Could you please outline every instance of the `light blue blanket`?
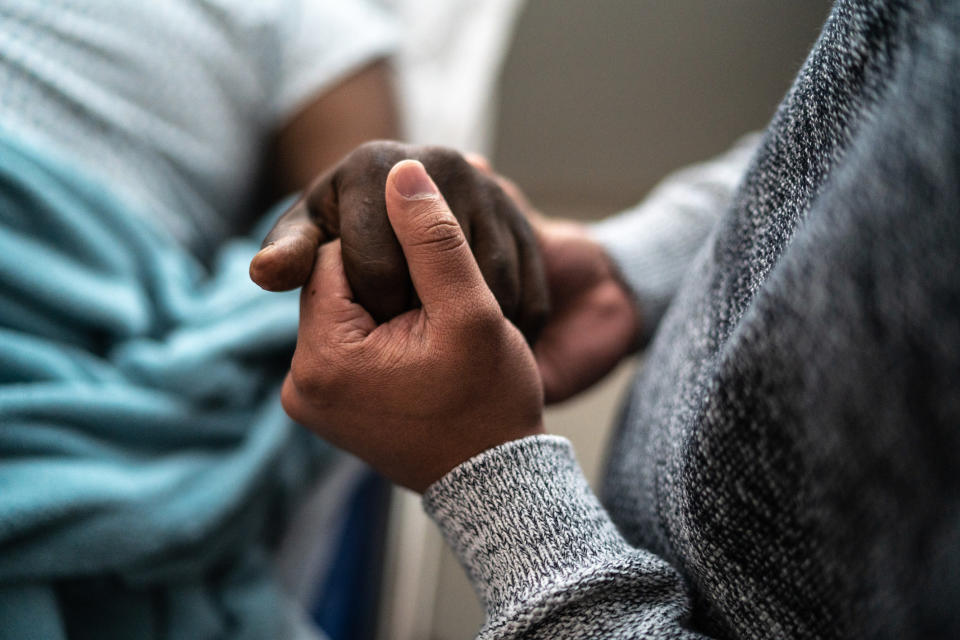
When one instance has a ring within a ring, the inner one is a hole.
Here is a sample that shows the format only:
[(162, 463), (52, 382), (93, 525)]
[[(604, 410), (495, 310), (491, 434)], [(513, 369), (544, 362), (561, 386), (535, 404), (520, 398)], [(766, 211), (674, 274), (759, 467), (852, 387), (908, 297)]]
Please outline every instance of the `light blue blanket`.
[(278, 595), (269, 576), (267, 539), (283, 524), (287, 506), (330, 452), (287, 420), (278, 402), (278, 386), (295, 342), (297, 296), (264, 293), (249, 281), (246, 267), (257, 245), (247, 238), (224, 245), (207, 270), (168, 236), (74, 168), (0, 134), (0, 638), (238, 638), (273, 638), (278, 631)]

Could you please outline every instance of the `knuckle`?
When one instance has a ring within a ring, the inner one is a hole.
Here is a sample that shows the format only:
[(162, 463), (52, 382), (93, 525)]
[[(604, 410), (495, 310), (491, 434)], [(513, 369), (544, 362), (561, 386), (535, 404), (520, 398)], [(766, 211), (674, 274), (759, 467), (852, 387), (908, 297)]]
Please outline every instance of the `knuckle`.
[(532, 208), (520, 188), (512, 181), (499, 175), (488, 178), (487, 187), (492, 201), (496, 202), (498, 215), (514, 219), (522, 225), (529, 226), (527, 220), (527, 214)]
[(496, 182), (500, 189), (513, 201), (519, 203), (523, 202), (523, 197), (522, 192), (517, 184), (511, 179), (498, 175), (496, 179)]
[(494, 209), (498, 217), (519, 223), (525, 219), (516, 203), (495, 181), (491, 180), (485, 184), (485, 188), (489, 201), (494, 203)]
[(445, 164), (464, 165), (469, 164), (462, 154), (454, 149), (447, 147), (435, 145), (428, 145), (423, 148), (422, 153), (423, 160)]
[(496, 305), (479, 305), (473, 308), (465, 310), (460, 323), (460, 329), (463, 335), (472, 340), (479, 340), (488, 341), (502, 332), (504, 321), (503, 312)]
[(484, 173), (489, 174), (493, 173), (492, 165), (489, 159), (483, 154), (472, 152), (464, 155), (465, 159), (475, 168)]
[(281, 391), (281, 405), (284, 410), (294, 421), (303, 423), (302, 409), (300, 400), (298, 396), (299, 392), (291, 380), (283, 385)]
[(326, 384), (322, 374), (323, 369), (318, 369), (313, 366), (308, 366), (303, 363), (303, 360), (295, 356), (291, 364), (290, 373), (290, 381), (293, 387), (300, 395), (309, 397), (321, 391), (325, 388)]
[(417, 213), (414, 218), (415, 226), (415, 231), (410, 240), (411, 246), (427, 248), (435, 252), (445, 252), (458, 250), (467, 243), (458, 221), (447, 211), (435, 204), (430, 204)]
[(292, 385), (301, 396), (308, 399), (316, 399), (335, 392), (338, 385), (342, 383), (347, 373), (340, 364), (342, 359), (325, 357), (313, 352), (310, 357), (304, 357), (299, 349), (295, 352), (290, 369), (290, 381)]
[(460, 152), (448, 147), (436, 146), (426, 146), (421, 151), (418, 158), (424, 165), (442, 190), (459, 189), (473, 185), (480, 173)]
[(395, 141), (385, 140), (373, 140), (360, 144), (350, 155), (350, 159), (359, 159), (363, 161), (368, 161), (386, 156), (395, 156), (402, 153), (407, 149), (406, 145)]
[(364, 192), (360, 198), (351, 198), (351, 203), (355, 205), (351, 210), (344, 212), (343, 227), (364, 240), (383, 241), (380, 237), (388, 226), (388, 219), (385, 200), (380, 188), (369, 192)]
[(348, 155), (342, 163), (341, 182), (344, 186), (350, 186), (355, 183), (366, 184), (371, 182), (371, 178), (376, 177), (378, 183), (380, 177), (385, 176), (392, 166), (401, 159), (408, 157), (410, 149), (407, 145), (393, 141), (377, 140), (361, 144)]
[(384, 141), (375, 140), (371, 140), (358, 145), (351, 153), (351, 157), (364, 157), (376, 154), (382, 150), (385, 143)]
[(517, 285), (514, 275), (515, 269), (512, 261), (508, 256), (503, 253), (496, 253), (486, 261), (485, 271), (488, 275), (489, 279), (488, 285), (498, 290), (509, 291), (515, 290)]

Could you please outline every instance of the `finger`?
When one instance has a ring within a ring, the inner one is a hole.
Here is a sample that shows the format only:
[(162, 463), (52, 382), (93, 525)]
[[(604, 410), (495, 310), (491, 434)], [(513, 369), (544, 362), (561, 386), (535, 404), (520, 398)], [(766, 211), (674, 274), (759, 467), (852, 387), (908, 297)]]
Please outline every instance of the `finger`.
[(464, 154), (464, 158), (476, 169), (482, 173), (490, 176), (494, 175), (491, 163), (484, 155), (474, 152), (468, 152)]
[(316, 266), (301, 294), (300, 317), (300, 331), (311, 335), (342, 336), (346, 334), (353, 334), (361, 339), (376, 328), (376, 323), (363, 307), (357, 304), (345, 273), (342, 257), (341, 242), (337, 240), (321, 246), (317, 253)]
[(549, 289), (539, 245), (532, 229), (521, 217), (510, 218), (518, 250), (518, 268), (521, 294), (517, 312), (514, 322), (529, 343), (534, 344), (548, 320), (550, 311)]
[(515, 204), (520, 211), (529, 219), (533, 221), (539, 221), (543, 216), (532, 206), (524, 193), (513, 181), (495, 172), (489, 160), (483, 155), (471, 152), (464, 155), (468, 163), (480, 172), (495, 182), (500, 188)]
[(342, 185), (339, 199), (341, 240), (346, 277), (351, 285), (355, 298), (379, 322), (383, 322), (413, 307), (412, 285), (403, 252), (387, 216), (383, 185), (386, 177), (386, 171), (379, 180), (380, 188), (372, 189), (368, 184)]
[(495, 218), (491, 210), (475, 211), (471, 219), (471, 227), (473, 251), (485, 281), (495, 296), (505, 316), (511, 320), (515, 320), (520, 300), (520, 287), (518, 265), (518, 250), (508, 223)]
[(420, 162), (405, 160), (395, 165), (388, 176), (386, 188), (386, 202), (389, 219), (404, 252), (415, 289), (426, 311), (438, 310), (458, 315), (477, 303), (495, 308), (496, 302), (485, 282), (459, 223)]
[(262, 248), (253, 258), (250, 265), (250, 278), (262, 288), (272, 291), (283, 291), (302, 286), (309, 277), (313, 267), (317, 246), (336, 237), (337, 227), (335, 218), (336, 196), (332, 182), (332, 174), (328, 174), (309, 187), (306, 194), (281, 216), (263, 241)]
[(528, 219), (535, 222), (541, 220), (543, 216), (540, 212), (535, 209), (526, 196), (516, 183), (509, 179), (499, 174), (493, 174), (492, 178), (500, 188), (523, 214)]

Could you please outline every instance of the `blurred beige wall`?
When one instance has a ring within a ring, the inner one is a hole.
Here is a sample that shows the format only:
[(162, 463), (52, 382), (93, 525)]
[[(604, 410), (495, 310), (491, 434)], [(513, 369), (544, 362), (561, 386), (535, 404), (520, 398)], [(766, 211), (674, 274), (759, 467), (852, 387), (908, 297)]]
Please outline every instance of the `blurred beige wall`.
[(735, 137), (766, 124), (806, 56), (830, 7), (825, 0), (528, 0), (502, 77), (500, 118), (496, 139), (496, 163), (502, 172), (515, 178), (541, 206), (562, 205), (565, 211), (580, 205), (618, 209), (638, 201), (667, 171), (723, 151)]
[[(520, 20), (501, 84), (501, 105), (494, 161), (499, 171), (515, 179), (545, 213), (595, 218), (635, 203), (668, 171), (723, 151), (737, 136), (765, 126), (813, 43), (830, 6), (823, 0), (530, 0)], [(584, 397), (548, 411), (547, 429), (571, 437), (591, 482), (596, 482), (607, 436), (625, 386), (630, 379), (634, 364), (628, 363)], [(474, 637), (483, 620), (472, 590), (453, 556), (444, 550), (431, 627), (433, 640), (463, 640)]]

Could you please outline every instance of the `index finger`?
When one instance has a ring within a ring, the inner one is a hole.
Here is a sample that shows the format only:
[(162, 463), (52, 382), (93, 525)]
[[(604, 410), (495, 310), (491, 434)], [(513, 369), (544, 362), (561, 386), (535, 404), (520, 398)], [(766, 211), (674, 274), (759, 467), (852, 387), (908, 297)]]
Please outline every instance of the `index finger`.
[(279, 218), (265, 238), (261, 249), (252, 259), (250, 267), (250, 277), (257, 284), (268, 291), (284, 291), (300, 287), (307, 281), (313, 268), (317, 246), (338, 237), (336, 216), (332, 214), (336, 206), (336, 195), (333, 184), (334, 174), (329, 172), (307, 189), (305, 193)]
[(316, 266), (301, 294), (299, 334), (307, 341), (315, 340), (318, 336), (363, 338), (376, 328), (376, 323), (371, 315), (359, 304), (354, 300), (354, 296), (345, 274), (340, 240), (323, 244), (316, 253)]

